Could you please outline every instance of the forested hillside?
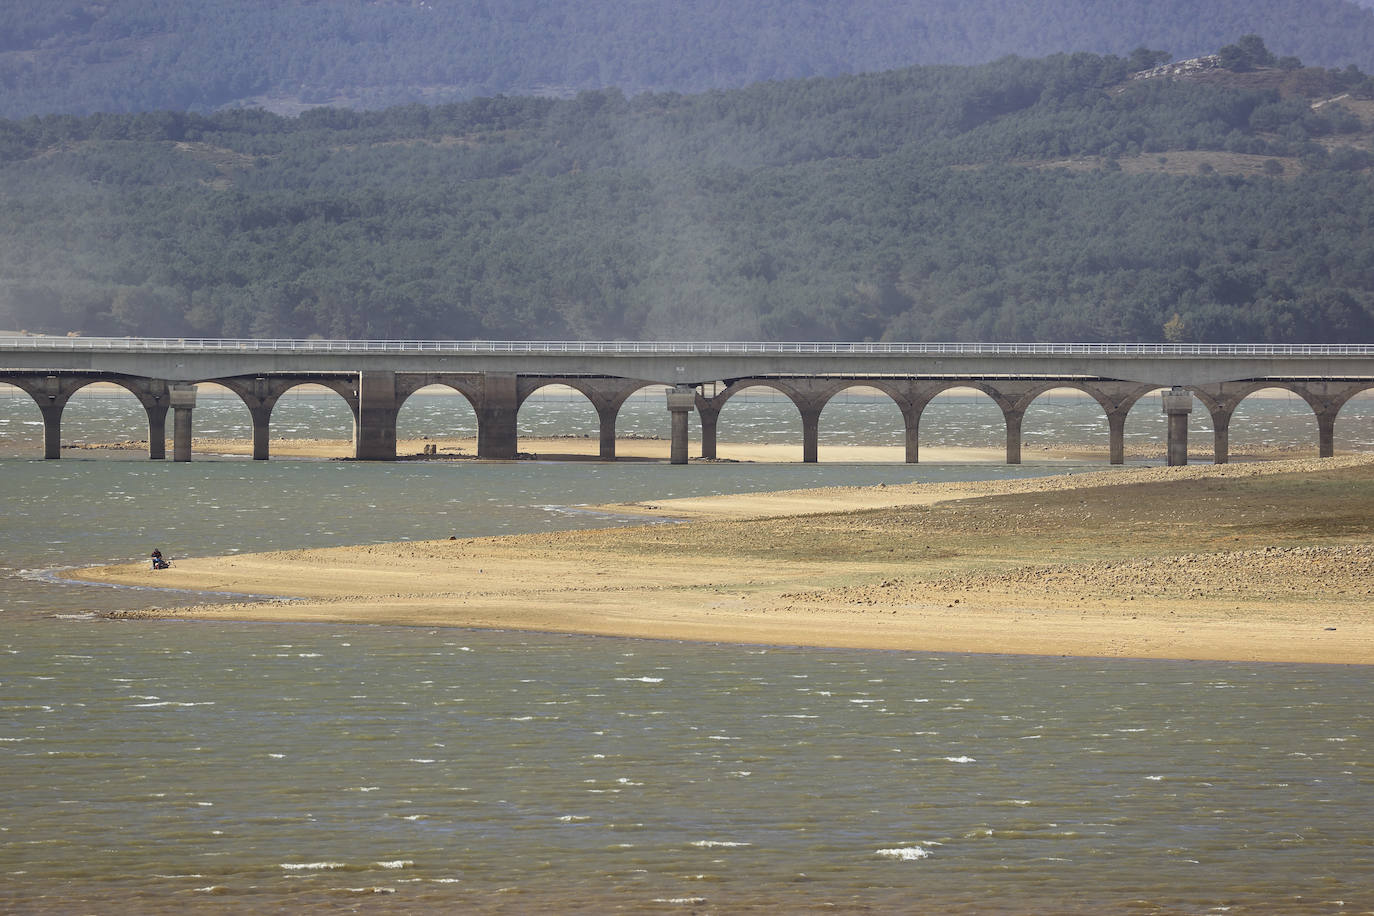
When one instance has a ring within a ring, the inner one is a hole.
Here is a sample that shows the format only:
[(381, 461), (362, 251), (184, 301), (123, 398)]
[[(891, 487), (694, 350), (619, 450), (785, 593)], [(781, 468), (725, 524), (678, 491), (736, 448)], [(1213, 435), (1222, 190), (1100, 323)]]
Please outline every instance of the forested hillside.
[(1275, 53), (1326, 67), (1352, 64), (1374, 71), (1374, 12), (1346, 0), (966, 0), (486, 0), (8, 0), (0, 5), (0, 116), (166, 109), (206, 111), (228, 106), (262, 107), (289, 114), (317, 104), (374, 108), (410, 102), (432, 103), (500, 94), (567, 96), (581, 90), (617, 87), (630, 96), (646, 91), (695, 92), (775, 80), (871, 72), (914, 65), (985, 63), (1011, 54), (1033, 57), (1079, 51), (1124, 55), (1138, 46), (1161, 48), (1182, 59), (1204, 54), (1247, 32), (1267, 35)]
[(1079, 54), (765, 84), (704, 94), (587, 92), (569, 100), (498, 98), (367, 112), (321, 108), (290, 119), (260, 111), (36, 117), (0, 122), (0, 329), (164, 336), (739, 339), (1374, 341), (1374, 83), (1355, 67), (1329, 70), (1279, 61), (1253, 35), (1221, 50), (1232, 68), (1132, 80), (1162, 55), (1140, 49), (1128, 58)]

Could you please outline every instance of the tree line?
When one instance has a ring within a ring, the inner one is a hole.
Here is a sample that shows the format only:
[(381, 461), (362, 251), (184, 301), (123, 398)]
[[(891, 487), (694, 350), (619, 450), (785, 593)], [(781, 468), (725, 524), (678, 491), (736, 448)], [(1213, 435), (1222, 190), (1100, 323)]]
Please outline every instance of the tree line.
[(159, 336), (727, 339), (1374, 341), (1374, 203), (1369, 135), (1360, 107), (1374, 88), (1360, 70), (1253, 65), (1191, 79), (1130, 80), (1137, 65), (1162, 55), (1142, 48), (1126, 56), (1078, 54), (780, 82), (702, 94), (587, 92), (566, 100), (503, 97), (371, 111), (319, 108), (290, 119), (259, 110), (39, 116), (0, 122), (0, 326), (44, 332)]

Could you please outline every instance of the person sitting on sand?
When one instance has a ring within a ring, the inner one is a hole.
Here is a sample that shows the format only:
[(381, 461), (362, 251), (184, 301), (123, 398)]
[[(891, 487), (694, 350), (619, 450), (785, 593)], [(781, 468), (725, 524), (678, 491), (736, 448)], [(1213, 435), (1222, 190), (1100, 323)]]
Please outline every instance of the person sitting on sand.
[(155, 548), (152, 552), (151, 557), (152, 568), (155, 570), (170, 568), (170, 563), (164, 559), (160, 549)]

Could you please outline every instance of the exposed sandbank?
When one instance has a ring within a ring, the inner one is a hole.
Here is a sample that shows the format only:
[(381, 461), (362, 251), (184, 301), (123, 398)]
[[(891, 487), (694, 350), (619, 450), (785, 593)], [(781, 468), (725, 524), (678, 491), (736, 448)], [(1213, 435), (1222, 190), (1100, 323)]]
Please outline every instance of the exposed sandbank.
[(694, 519), (687, 524), (178, 559), (173, 569), (154, 573), (141, 563), (82, 570), (76, 576), (93, 581), (299, 596), (295, 602), (247, 602), (133, 615), (485, 627), (727, 642), (914, 650), (1374, 664), (1374, 456), (1182, 468), (1134, 468), (1016, 481), (829, 489), (653, 502), (614, 507), (614, 511)]

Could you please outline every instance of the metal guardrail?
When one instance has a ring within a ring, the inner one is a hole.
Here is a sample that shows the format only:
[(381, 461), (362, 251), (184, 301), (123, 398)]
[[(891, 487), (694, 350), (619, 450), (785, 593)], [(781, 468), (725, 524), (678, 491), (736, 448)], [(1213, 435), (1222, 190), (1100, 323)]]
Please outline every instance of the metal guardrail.
[(297, 353), (390, 353), (659, 355), (771, 355), (980, 356), (1150, 356), (1216, 358), (1235, 357), (1374, 357), (1374, 345), (1312, 344), (992, 343), (766, 342), (508, 341), (156, 338), (56, 337), (26, 335), (0, 337), (0, 350), (90, 350), (172, 352), (275, 351)]

